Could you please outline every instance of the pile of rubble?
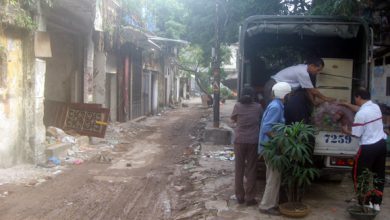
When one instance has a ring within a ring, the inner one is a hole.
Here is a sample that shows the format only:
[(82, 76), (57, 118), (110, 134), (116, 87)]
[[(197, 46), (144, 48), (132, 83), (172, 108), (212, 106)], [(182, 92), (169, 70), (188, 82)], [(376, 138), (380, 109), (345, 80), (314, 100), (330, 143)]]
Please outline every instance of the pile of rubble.
[[(78, 165), (89, 159), (94, 158), (98, 162), (110, 162), (111, 160), (108, 155), (110, 151), (112, 151), (121, 144), (130, 144), (129, 139), (133, 138), (140, 132), (148, 129), (148, 127), (138, 123), (130, 122), (126, 123), (113, 123), (108, 126), (106, 131), (105, 138), (81, 136), (75, 132), (71, 131), (64, 131), (55, 127), (49, 127), (47, 130), (47, 146), (46, 155), (48, 155), (48, 165), (59, 165), (62, 163)], [(66, 151), (62, 150), (66, 147)]]
[[(150, 130), (150, 127), (140, 123), (133, 122), (121, 123), (116, 122), (108, 125), (106, 131), (105, 138), (83, 136), (72, 130), (65, 131), (59, 128), (52, 126), (48, 127), (46, 133), (45, 151), (47, 158), (46, 162), (35, 165), (32, 164), (15, 166), (7, 169), (0, 169), (0, 185), (9, 184), (16, 184), (28, 186), (33, 186), (38, 185), (46, 181), (51, 179), (69, 169), (69, 166), (79, 165), (87, 161), (91, 161), (101, 163), (111, 163), (113, 159), (113, 153), (123, 146), (127, 146), (131, 143), (130, 139), (136, 137), (139, 132)], [(7, 193), (3, 195), (0, 191), (0, 197), (7, 196)]]

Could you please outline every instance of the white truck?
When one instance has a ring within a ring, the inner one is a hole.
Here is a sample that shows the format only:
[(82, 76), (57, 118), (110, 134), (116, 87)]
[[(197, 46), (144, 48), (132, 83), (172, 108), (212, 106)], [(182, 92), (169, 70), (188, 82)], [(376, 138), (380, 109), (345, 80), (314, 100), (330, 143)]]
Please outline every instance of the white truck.
[[(322, 74), (318, 75), (316, 86), (325, 95), (339, 99), (351, 101), (353, 90), (360, 86), (368, 87), (371, 67), (372, 45), (371, 32), (367, 25), (362, 19), (356, 18), (312, 16), (263, 16), (259, 15), (247, 18), (240, 27), (239, 36), (239, 48), (237, 56), (238, 76), (238, 95), (245, 85), (250, 85), (260, 93), (266, 81), (281, 68), (302, 62), (306, 56), (313, 53), (324, 59), (325, 67)], [(349, 171), (352, 166), (354, 156), (358, 149), (358, 139), (345, 135), (339, 132), (317, 129), (321, 131), (316, 135), (314, 152), (316, 163), (321, 169), (323, 176), (329, 176), (338, 179), (344, 171)]]

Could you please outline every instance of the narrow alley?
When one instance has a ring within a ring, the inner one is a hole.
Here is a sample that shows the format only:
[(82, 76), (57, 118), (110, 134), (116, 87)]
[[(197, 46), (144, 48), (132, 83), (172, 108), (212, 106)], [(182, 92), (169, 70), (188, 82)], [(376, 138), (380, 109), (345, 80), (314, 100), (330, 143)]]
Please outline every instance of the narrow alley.
[[(351, 219), (356, 215), (372, 216), (379, 220), (387, 219), (390, 211), (390, 1), (331, 0), (325, 1), (299, 0), (280, 1), (176, 0), (0, 0), (0, 220), (82, 219), (105, 220), (230, 220), (285, 219), (289, 216), (311, 219)], [(278, 103), (278, 112), (272, 112), (270, 102)], [(263, 208), (269, 194), (274, 197), (269, 206)], [(282, 84), (281, 95), (275, 89)], [(367, 118), (360, 121), (360, 114)], [(279, 120), (267, 120), (276, 116)]]
[[(31, 184), (21, 181), (10, 184), (0, 184), (0, 219), (34, 219), (132, 219), (136, 220), (167, 219), (183, 220), (190, 219), (222, 219), (231, 220), (240, 219), (244, 220), (265, 219), (286, 219), (286, 217), (265, 215), (259, 212), (256, 206), (239, 205), (234, 197), (234, 158), (232, 145), (216, 145), (205, 141), (203, 133), (207, 123), (211, 122), (211, 109), (203, 107), (197, 97), (185, 102), (183, 106), (168, 110), (160, 115), (147, 118), (141, 121), (121, 123), (110, 126), (105, 139), (100, 139), (94, 143), (98, 148), (112, 144), (111, 150), (98, 151), (82, 164), (60, 166), (62, 172), (41, 177), (45, 180)], [(349, 204), (347, 200), (353, 198), (352, 182), (347, 174), (341, 182), (330, 182), (316, 181), (306, 194), (306, 201), (312, 211), (305, 219), (350, 219), (345, 209)], [(229, 118), (235, 100), (229, 100), (221, 108), (221, 121), (230, 127)], [(376, 219), (385, 219), (390, 210), (387, 205), (390, 193), (386, 186), (383, 209)], [(258, 191), (256, 199), (260, 199), (264, 189), (265, 182), (260, 178), (257, 183)]]
[[(0, 186), (0, 191), (10, 193), (6, 198), (0, 198), (0, 219), (170, 219), (177, 206), (182, 205), (177, 203), (178, 192), (181, 187), (187, 187), (188, 183), (181, 183), (187, 177), (181, 174), (183, 155), (194, 140), (199, 128), (199, 122), (201, 118), (208, 110), (201, 109), (199, 105), (193, 105), (189, 108), (174, 109), (160, 116), (149, 118), (142, 122), (143, 128), (136, 135), (136, 139), (124, 136), (110, 153), (112, 163), (99, 163), (92, 160), (81, 165), (75, 166), (44, 183), (30, 187), (23, 185), (6, 184)], [(128, 122), (121, 125), (121, 127), (131, 126)]]

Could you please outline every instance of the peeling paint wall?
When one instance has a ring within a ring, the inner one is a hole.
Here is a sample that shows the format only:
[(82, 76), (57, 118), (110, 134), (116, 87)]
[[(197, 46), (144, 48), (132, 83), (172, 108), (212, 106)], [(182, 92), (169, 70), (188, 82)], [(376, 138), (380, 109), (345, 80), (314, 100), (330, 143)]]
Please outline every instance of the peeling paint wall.
[(388, 53), (381, 57), (376, 58), (375, 63), (376, 65), (374, 66), (371, 78), (371, 99), (377, 102), (378, 103), (385, 104), (390, 107), (390, 53)]
[(93, 84), (93, 94), (94, 92), (93, 98), (93, 102), (96, 103), (102, 104), (104, 107), (108, 107), (108, 103), (106, 103), (106, 62), (107, 58), (105, 53), (100, 51), (95, 51), (94, 58), (94, 63)]
[(94, 44), (92, 38), (92, 30), (91, 33), (85, 38), (85, 42), (86, 46), (84, 50), (84, 65), (83, 86), (83, 102), (86, 103), (92, 103), (93, 101), (93, 78), (94, 64), (93, 66), (94, 60), (94, 55), (95, 51)]
[(0, 141), (0, 167), (7, 167), (22, 161), (26, 156), (24, 151), (25, 139), (23, 136), (24, 132), (24, 110), (23, 99), (25, 98), (23, 92), (24, 73), (23, 58), (23, 42), (19, 34), (5, 34), (0, 36), (0, 43), (3, 55), (0, 91)]
[(166, 104), (166, 97), (167, 79), (163, 74), (159, 73), (158, 75), (157, 73), (158, 81), (158, 111), (160, 112)]

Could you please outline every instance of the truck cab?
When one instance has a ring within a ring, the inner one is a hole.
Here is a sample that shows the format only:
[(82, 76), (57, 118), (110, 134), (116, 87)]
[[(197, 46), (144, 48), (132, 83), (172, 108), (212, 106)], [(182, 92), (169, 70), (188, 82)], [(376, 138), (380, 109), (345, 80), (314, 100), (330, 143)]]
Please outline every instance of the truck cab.
[[(270, 77), (285, 67), (303, 63), (307, 57), (313, 55), (323, 58), (325, 66), (321, 74), (316, 77), (316, 87), (325, 95), (331, 97), (348, 101), (352, 101), (352, 92), (360, 86), (368, 88), (371, 68), (372, 43), (370, 30), (365, 22), (359, 18), (330, 17), (316, 16), (262, 16), (258, 15), (247, 18), (240, 27), (239, 40), (239, 49), (237, 57), (238, 75), (238, 94), (239, 96), (244, 86), (249, 85), (255, 89), (261, 96), (265, 84)], [(322, 169), (324, 174), (326, 170), (339, 171), (352, 169), (353, 157), (359, 148), (358, 139), (343, 134), (338, 131), (317, 128), (314, 152), (317, 162)]]

